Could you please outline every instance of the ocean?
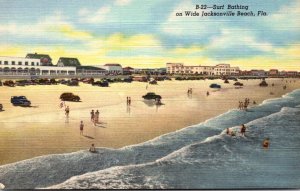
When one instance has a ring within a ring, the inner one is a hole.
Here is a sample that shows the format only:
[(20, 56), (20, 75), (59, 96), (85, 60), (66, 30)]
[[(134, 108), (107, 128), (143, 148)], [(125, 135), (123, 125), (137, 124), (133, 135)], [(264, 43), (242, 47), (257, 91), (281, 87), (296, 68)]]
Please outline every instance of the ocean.
[[(147, 142), (118, 149), (98, 148), (98, 154), (93, 154), (85, 150), (72, 153), (43, 156), (6, 165), (0, 166), (0, 182), (8, 188), (44, 188), (109, 189), (117, 188), (122, 189), (226, 189), (300, 188), (300, 182), (300, 94), (299, 89), (285, 95), (281, 98), (265, 100), (262, 104), (249, 108), (247, 112), (235, 109), (196, 125), (163, 135)], [(262, 143), (265, 138), (270, 138), (270, 145), (269, 149), (262, 148)], [(240, 127), (242, 123), (247, 127), (246, 136), (240, 135)], [(230, 136), (226, 134), (226, 127), (236, 132), (236, 136)]]

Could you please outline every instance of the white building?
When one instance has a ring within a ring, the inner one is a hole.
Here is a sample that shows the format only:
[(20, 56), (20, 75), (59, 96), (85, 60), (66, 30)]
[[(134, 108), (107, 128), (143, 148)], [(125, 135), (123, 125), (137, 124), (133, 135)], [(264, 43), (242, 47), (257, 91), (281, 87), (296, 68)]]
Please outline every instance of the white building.
[(167, 68), (167, 73), (172, 74), (191, 74), (210, 75), (229, 75), (238, 74), (239, 72), (239, 68), (237, 67), (230, 67), (230, 65), (228, 64), (221, 64), (214, 66), (200, 66), (202, 65), (196, 66), (186, 66), (182, 63), (168, 63), (166, 64)]
[(239, 67), (230, 67), (230, 64), (219, 64), (215, 66), (214, 69), (214, 74), (217, 75), (228, 75), (239, 74)]
[(102, 66), (99, 66), (99, 67), (104, 69), (108, 72), (106, 73), (115, 74), (121, 74), (123, 73), (123, 69), (121, 65), (119, 64), (114, 63), (110, 64), (106, 64)]
[(57, 75), (61, 74), (66, 75), (76, 74), (76, 67), (65, 67), (49, 66), (45, 66), (41, 65), (40, 59), (31, 58), (15, 57), (6, 57), (0, 56), (0, 74), (22, 75), (24, 74), (39, 75)]

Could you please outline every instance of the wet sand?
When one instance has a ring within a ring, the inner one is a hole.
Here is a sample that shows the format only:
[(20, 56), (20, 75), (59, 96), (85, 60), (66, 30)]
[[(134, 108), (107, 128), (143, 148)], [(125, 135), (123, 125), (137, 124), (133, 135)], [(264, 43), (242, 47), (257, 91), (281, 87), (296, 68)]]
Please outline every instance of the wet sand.
[[(253, 106), (252, 101), (255, 100), (258, 104), (267, 99), (279, 97), (300, 87), (300, 80), (289, 82), (285, 91), (282, 87), (286, 84), (286, 80), (278, 79), (267, 79), (269, 87), (258, 87), (260, 80), (240, 80), (245, 86), (239, 90), (233, 87), (234, 80), (225, 85), (222, 80), (178, 81), (170, 81), (158, 82), (158, 85), (148, 85), (148, 90), (145, 83), (138, 82), (110, 84), (110, 87), (94, 87), (88, 84), (80, 83), (80, 87), (70, 87), (63, 85), (15, 87), (0, 87), (0, 101), (3, 105), (4, 111), (0, 112), (0, 165), (22, 160), (46, 154), (63, 153), (88, 149), (92, 142), (98, 147), (118, 148), (147, 141), (157, 136), (199, 123), (232, 109), (238, 107), (238, 102), (250, 97), (250, 107)], [(70, 116), (67, 121), (64, 112), (64, 108), (59, 107), (60, 102), (59, 97), (62, 92), (71, 92), (81, 97), (82, 102), (65, 102), (70, 108)], [(15, 95), (25, 95), (32, 103), (32, 107), (25, 108), (12, 106), (10, 102), (10, 97)], [(140, 97), (148, 92), (154, 92), (162, 96), (164, 105), (157, 106), (150, 102), (146, 102)], [(100, 111), (100, 124), (94, 126), (90, 119), (90, 113), (92, 109)], [(210, 83), (217, 83), (223, 86), (220, 91), (209, 88)], [(80, 136), (79, 129), (79, 124), (82, 119), (84, 123), (84, 136)], [(127, 107), (126, 96), (131, 96), (132, 102), (131, 106)], [(192, 97), (187, 95), (188, 88), (193, 88)], [(208, 90), (210, 95), (206, 96)], [(272, 82), (276, 85), (271, 86)]]

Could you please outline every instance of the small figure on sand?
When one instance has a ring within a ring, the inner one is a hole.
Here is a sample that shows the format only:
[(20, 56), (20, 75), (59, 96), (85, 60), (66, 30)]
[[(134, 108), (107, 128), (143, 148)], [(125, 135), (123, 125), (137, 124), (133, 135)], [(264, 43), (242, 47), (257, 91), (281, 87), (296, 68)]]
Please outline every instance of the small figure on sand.
[(65, 104), (63, 100), (60, 104), (60, 108), (63, 108)]
[(256, 105), (257, 104), (256, 101), (253, 101), (253, 105)]
[(90, 113), (91, 118), (91, 122), (95, 122), (94, 121), (95, 114), (93, 109)]
[(245, 107), (244, 106), (243, 102), (239, 101), (239, 104), (238, 109), (241, 110)]
[(148, 83), (146, 86), (146, 91), (148, 88)]
[(192, 88), (188, 88), (187, 94), (190, 95), (192, 94)]
[(83, 135), (83, 131), (84, 127), (83, 121), (81, 121), (80, 124), (80, 135)]
[(269, 149), (270, 143), (269, 138), (266, 138), (263, 142), (262, 144), (263, 148), (267, 149), (268, 147)]
[(131, 97), (129, 97), (128, 100), (128, 104), (130, 107), (131, 103)]
[(158, 105), (162, 105), (161, 100), (161, 98), (155, 98), (155, 104)]
[(209, 91), (207, 91), (206, 94), (208, 97), (210, 95)]
[(67, 117), (69, 117), (70, 110), (69, 106), (66, 106), (65, 111), (66, 118)]
[(127, 105), (130, 106), (131, 104), (131, 97), (127, 97)]
[(99, 124), (99, 116), (100, 112), (97, 110), (96, 110), (94, 118), (94, 124), (95, 126), (98, 122)]
[(91, 153), (96, 153), (96, 149), (94, 145), (95, 144), (92, 144), (89, 150)]
[(247, 127), (243, 124), (242, 124), (241, 128), (241, 132), (240, 130), (242, 136), (245, 136), (246, 128)]

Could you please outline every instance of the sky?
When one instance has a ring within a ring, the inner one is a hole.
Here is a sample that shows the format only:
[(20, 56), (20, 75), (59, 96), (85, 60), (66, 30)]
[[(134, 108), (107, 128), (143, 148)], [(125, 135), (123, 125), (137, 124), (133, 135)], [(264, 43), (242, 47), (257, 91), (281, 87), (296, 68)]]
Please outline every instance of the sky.
[[(60, 57), (75, 57), (79, 59), (82, 65), (102, 65), (106, 63), (119, 63), (125, 66), (140, 68), (148, 68), (165, 67), (166, 62), (179, 62), (188, 65), (213, 65), (221, 63), (227, 63), (245, 70), (254, 69), (267, 69), (276, 68), (282, 70), (300, 70), (300, 1), (296, 0), (217, 0), (100, 0), (21, 0), (0, 0), (0, 56), (12, 56), (25, 57), (27, 53), (34, 53), (49, 54), (55, 64)], [(178, 17), (175, 13), (187, 11), (195, 11), (196, 4), (217, 5), (249, 5), (249, 10), (239, 10), (244, 12), (252, 11), (256, 14), (260, 10), (267, 12), (268, 16), (242, 17)]]

